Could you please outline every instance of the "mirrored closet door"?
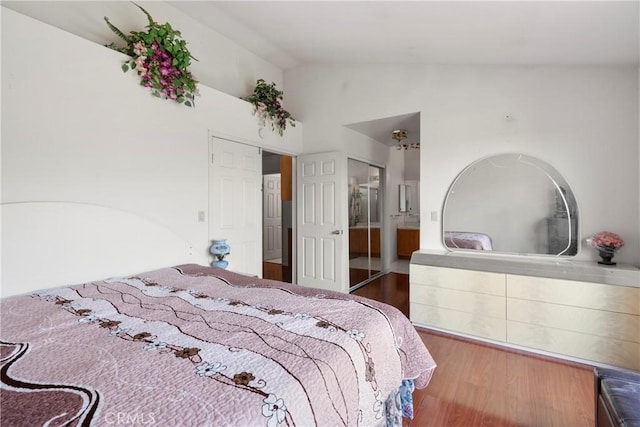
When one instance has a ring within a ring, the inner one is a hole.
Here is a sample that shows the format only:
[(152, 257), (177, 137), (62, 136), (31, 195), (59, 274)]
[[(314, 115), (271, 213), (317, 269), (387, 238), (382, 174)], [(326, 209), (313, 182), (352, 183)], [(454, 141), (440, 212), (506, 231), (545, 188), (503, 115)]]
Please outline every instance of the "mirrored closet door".
[(348, 179), (349, 235), (349, 273), (351, 290), (382, 274), (383, 233), (382, 226), (384, 191), (383, 178), (383, 169), (358, 160), (348, 159)]

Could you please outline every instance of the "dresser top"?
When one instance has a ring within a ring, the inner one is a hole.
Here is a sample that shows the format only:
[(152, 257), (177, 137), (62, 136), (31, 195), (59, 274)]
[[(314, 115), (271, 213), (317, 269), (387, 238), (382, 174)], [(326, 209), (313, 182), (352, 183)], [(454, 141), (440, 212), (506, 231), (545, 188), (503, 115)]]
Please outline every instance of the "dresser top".
[(481, 255), (456, 253), (445, 251), (427, 251), (421, 250), (413, 253), (410, 264), (452, 268), (529, 276), (581, 281), (632, 287), (640, 287), (640, 269), (631, 265), (619, 264), (612, 266), (603, 266), (594, 261), (581, 261), (566, 259), (527, 258), (504, 255)]

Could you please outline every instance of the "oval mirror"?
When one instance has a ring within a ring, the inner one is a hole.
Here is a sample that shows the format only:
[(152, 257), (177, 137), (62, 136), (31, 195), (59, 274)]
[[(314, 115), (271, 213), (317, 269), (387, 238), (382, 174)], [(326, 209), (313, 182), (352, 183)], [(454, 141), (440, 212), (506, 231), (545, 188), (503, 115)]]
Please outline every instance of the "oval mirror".
[(569, 185), (555, 169), (539, 159), (521, 154), (500, 154), (476, 161), (463, 170), (453, 182), (446, 197), (443, 212), (443, 244), (451, 251), (489, 251), (505, 253), (563, 256), (575, 256), (579, 248), (578, 211), (575, 198)]

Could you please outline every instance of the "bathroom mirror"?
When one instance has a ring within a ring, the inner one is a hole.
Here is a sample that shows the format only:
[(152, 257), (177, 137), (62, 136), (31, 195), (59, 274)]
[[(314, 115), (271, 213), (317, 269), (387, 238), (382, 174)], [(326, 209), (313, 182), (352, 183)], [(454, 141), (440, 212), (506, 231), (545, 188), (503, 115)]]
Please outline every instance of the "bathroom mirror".
[(452, 183), (446, 197), (443, 212), (443, 244), (451, 251), (491, 251), (497, 253), (531, 254), (557, 256), (576, 256), (579, 246), (578, 210), (575, 198), (570, 187), (558, 171), (542, 160), (522, 154), (500, 154), (476, 161), (463, 170)]
[(419, 181), (408, 181), (407, 180), (408, 184), (399, 184), (399, 213), (408, 213), (412, 216), (419, 216)]
[(404, 213), (408, 211), (408, 204), (407, 189), (407, 185), (403, 184), (399, 184), (399, 212)]

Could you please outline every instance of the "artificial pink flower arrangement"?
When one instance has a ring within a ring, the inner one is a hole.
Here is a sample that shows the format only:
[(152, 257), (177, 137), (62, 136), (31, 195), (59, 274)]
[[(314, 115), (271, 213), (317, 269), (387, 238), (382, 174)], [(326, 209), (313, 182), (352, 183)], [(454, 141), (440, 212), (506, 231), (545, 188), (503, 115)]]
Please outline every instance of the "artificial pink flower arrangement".
[(127, 43), (127, 47), (117, 47), (112, 43), (106, 46), (122, 53), (129, 55), (132, 59), (126, 61), (122, 66), (122, 71), (136, 70), (141, 79), (140, 85), (151, 89), (153, 95), (165, 99), (170, 99), (176, 102), (190, 107), (194, 106), (194, 96), (198, 94), (197, 83), (188, 68), (193, 58), (186, 47), (186, 42), (182, 39), (179, 31), (173, 29), (169, 23), (161, 25), (156, 22), (145, 9), (134, 3), (148, 18), (147, 31), (141, 32), (131, 31), (130, 35), (126, 35), (111, 23), (106, 16), (104, 19), (111, 30)]
[(611, 232), (603, 231), (595, 234), (591, 239), (591, 245), (597, 247), (605, 247), (615, 249), (621, 248), (625, 244), (623, 239), (618, 235)]

